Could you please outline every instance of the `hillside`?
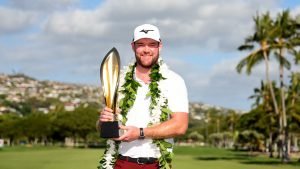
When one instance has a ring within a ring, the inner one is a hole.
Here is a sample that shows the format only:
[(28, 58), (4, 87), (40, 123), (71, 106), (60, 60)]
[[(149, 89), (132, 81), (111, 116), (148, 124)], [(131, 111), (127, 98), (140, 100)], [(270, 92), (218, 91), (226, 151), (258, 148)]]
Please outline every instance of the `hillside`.
[(102, 103), (102, 96), (100, 91), (100, 87), (85, 85), (72, 84), (50, 81), (39, 81), (34, 78), (27, 76), (23, 74), (16, 74), (12, 75), (0, 74), (0, 115), (6, 113), (14, 112), (23, 114), (24, 109), (30, 109), (34, 108), (34, 111), (39, 111), (45, 113), (50, 112), (61, 107), (68, 111), (72, 111), (73, 110), (80, 105), (91, 104), (91, 103), (100, 104)]
[[(41, 81), (23, 74), (14, 74), (12, 75), (0, 74), (0, 115), (2, 114), (11, 112), (22, 113), (26, 107), (31, 109), (31, 111), (33, 107), (35, 111), (39, 111), (45, 113), (53, 111), (59, 107), (63, 107), (66, 111), (71, 111), (80, 105), (88, 104), (92, 103), (101, 105), (103, 102), (103, 97), (100, 90), (100, 86), (82, 85), (49, 81)], [(205, 112), (211, 109), (217, 110), (219, 113), (225, 114), (232, 109), (224, 108), (199, 102), (195, 103), (190, 103), (190, 114), (192, 119), (200, 120), (204, 118)], [(233, 110), (238, 113), (242, 113), (241, 111)]]

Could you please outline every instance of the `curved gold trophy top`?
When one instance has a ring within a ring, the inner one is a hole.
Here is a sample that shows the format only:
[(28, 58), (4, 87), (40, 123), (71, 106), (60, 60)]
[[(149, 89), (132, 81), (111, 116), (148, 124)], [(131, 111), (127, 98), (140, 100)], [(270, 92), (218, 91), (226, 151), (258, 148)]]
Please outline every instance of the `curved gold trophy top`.
[(106, 55), (103, 60), (101, 64), (100, 71), (101, 81), (103, 93), (105, 100), (106, 106), (114, 110), (115, 111), (116, 104), (117, 98), (117, 93), (119, 80), (120, 68), (120, 57), (118, 52), (116, 48), (112, 48)]

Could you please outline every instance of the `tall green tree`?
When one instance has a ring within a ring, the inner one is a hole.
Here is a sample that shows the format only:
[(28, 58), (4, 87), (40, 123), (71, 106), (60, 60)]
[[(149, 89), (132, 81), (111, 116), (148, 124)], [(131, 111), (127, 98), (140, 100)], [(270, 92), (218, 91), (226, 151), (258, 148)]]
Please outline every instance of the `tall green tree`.
[[(245, 40), (245, 43), (238, 48), (240, 51), (247, 50), (252, 51), (245, 58), (240, 61), (236, 67), (237, 71), (240, 73), (245, 66), (246, 68), (246, 74), (250, 74), (254, 66), (258, 65), (259, 63), (264, 62), (265, 64), (265, 74), (266, 82), (270, 91), (272, 102), (273, 107), (276, 114), (281, 118), (278, 105), (275, 94), (273, 85), (270, 79), (269, 71), (269, 67), (270, 55), (274, 50), (275, 46), (274, 45), (276, 35), (276, 31), (274, 26), (274, 22), (270, 16), (269, 12), (261, 15), (257, 14), (253, 19), (255, 24), (254, 31), (253, 35), (248, 36)], [(282, 126), (282, 120), (279, 120), (279, 127), (281, 130)]]
[(53, 127), (53, 132), (54, 136), (52, 137), (55, 137), (60, 140), (60, 141), (66, 139), (64, 138), (69, 137), (73, 138), (74, 142), (77, 143), (79, 138), (83, 140), (85, 144), (87, 143), (88, 135), (92, 133), (96, 132), (95, 125), (96, 120), (97, 122), (98, 114), (98, 107), (92, 106), (88, 106), (86, 107), (82, 106), (77, 107), (74, 111), (68, 112), (65, 111), (57, 113), (53, 115), (52, 115), (51, 119)]
[[(253, 109), (257, 109), (261, 111), (261, 115), (263, 115), (261, 118), (257, 119), (256, 123), (258, 123), (262, 121), (262, 125), (264, 123), (270, 124), (268, 126), (264, 126), (266, 129), (265, 138), (268, 138), (268, 141), (269, 157), (273, 157), (273, 151), (274, 141), (277, 134), (278, 129), (276, 124), (277, 118), (278, 120), (278, 115), (274, 113), (274, 112), (270, 98), (270, 90), (268, 90), (268, 86), (263, 83), (261, 80), (261, 84), (260, 88), (255, 88), (254, 90), (254, 94), (248, 98), (253, 99), (255, 99), (255, 103), (253, 105)], [(275, 91), (276, 99), (278, 98), (278, 91), (275, 87)], [(275, 82), (273, 82), (273, 86), (275, 86)]]
[(274, 53), (279, 63), (279, 77), (280, 81), (281, 109), (280, 113), (281, 112), (283, 128), (281, 130), (281, 134), (284, 138), (284, 152), (282, 158), (283, 161), (288, 161), (289, 159), (288, 144), (288, 133), (286, 105), (286, 98), (284, 80), (284, 70), (285, 68), (289, 70), (291, 67), (291, 63), (286, 59), (287, 55), (287, 53), (289, 53), (293, 54), (297, 52), (295, 47), (299, 46), (299, 40), (297, 30), (297, 25), (296, 20), (291, 17), (289, 10), (284, 10), (283, 12), (279, 13), (275, 21), (274, 28), (276, 37), (275, 38), (274, 44), (275, 50), (276, 48), (275, 53)]
[(236, 129), (236, 125), (239, 119), (239, 114), (235, 113), (237, 112), (233, 110), (229, 110), (227, 113), (226, 118), (225, 116), (225, 121), (224, 125), (226, 125), (227, 129), (227, 131), (229, 131), (233, 134), (234, 134)]
[(38, 112), (34, 112), (36, 113), (31, 113), (31, 114), (23, 118), (22, 123), (22, 125), (24, 129), (24, 133), (26, 137), (27, 137), (29, 142), (33, 144), (37, 144), (39, 142), (43, 143), (47, 143), (48, 141), (48, 139), (51, 135), (51, 127), (50, 120), (47, 114), (45, 114)]
[(290, 81), (290, 85), (288, 90), (287, 103), (287, 111), (289, 115), (287, 119), (287, 123), (290, 124), (294, 124), (298, 126), (299, 129), (300, 127), (300, 73), (292, 73)]
[[(240, 61), (236, 67), (237, 72), (240, 73), (245, 66), (246, 68), (246, 72), (247, 74), (251, 74), (251, 72), (254, 66), (258, 65), (259, 63), (263, 62), (265, 63), (266, 83), (268, 84), (276, 114), (280, 114), (279, 113), (278, 105), (276, 100), (273, 86), (271, 80), (270, 82), (269, 67), (269, 57), (274, 47), (273, 48), (275, 34), (274, 27), (274, 23), (272, 19), (271, 18), (269, 13), (267, 13), (260, 16), (258, 13), (253, 19), (255, 23), (254, 33), (246, 38), (244, 44), (239, 47), (238, 50), (250, 50), (251, 52), (245, 58)], [(280, 126), (282, 126), (281, 123)]]
[(284, 55), (286, 49), (290, 49), (293, 50), (293, 46), (289, 41), (291, 37), (295, 34), (295, 30), (293, 25), (292, 20), (289, 14), (289, 11), (283, 11), (282, 13), (278, 14), (278, 15), (275, 22), (276, 34), (275, 43), (278, 50), (274, 53), (279, 63), (280, 86), (281, 100), (281, 116), (280, 120), (282, 120), (282, 127), (280, 133), (281, 134), (280, 138), (284, 138), (282, 149), (283, 154), (282, 155), (282, 159), (283, 161), (287, 161), (288, 159), (287, 134), (286, 111), (285, 99), (284, 78), (284, 68), (290, 69), (290, 64), (287, 60)]
[(76, 136), (84, 140), (85, 146), (87, 146), (87, 136), (91, 133), (96, 132), (95, 127), (95, 121), (97, 121), (98, 115), (98, 109), (90, 106), (86, 107), (81, 106), (77, 108), (72, 114), (74, 121), (75, 127), (74, 129)]
[(9, 141), (10, 146), (15, 145), (13, 144), (17, 143), (18, 139), (22, 138), (24, 135), (23, 129), (24, 129), (22, 121), (22, 119), (19, 115), (12, 113), (8, 114), (5, 114), (0, 116), (0, 137), (8, 139)]

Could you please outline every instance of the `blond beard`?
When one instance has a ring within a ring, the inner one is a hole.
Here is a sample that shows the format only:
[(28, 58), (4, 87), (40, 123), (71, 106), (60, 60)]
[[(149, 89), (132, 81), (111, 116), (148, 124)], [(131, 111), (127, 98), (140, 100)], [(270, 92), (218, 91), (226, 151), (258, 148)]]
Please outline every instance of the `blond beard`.
[(139, 57), (136, 56), (138, 55), (135, 55), (136, 60), (137, 64), (144, 68), (148, 68), (146, 69), (152, 68), (152, 66), (156, 64), (159, 58), (159, 53), (157, 57), (155, 58), (157, 59), (153, 59), (150, 65), (147, 65), (143, 64)]

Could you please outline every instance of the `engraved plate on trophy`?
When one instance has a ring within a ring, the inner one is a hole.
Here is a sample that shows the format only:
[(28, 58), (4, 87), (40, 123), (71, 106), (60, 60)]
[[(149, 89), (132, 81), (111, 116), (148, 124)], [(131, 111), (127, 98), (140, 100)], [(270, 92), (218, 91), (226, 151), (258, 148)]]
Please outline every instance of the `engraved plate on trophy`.
[(101, 81), (104, 98), (106, 106), (112, 109), (114, 114), (114, 120), (107, 122), (101, 122), (100, 131), (100, 136), (103, 138), (118, 138), (119, 136), (119, 127), (118, 122), (116, 119), (116, 108), (118, 85), (119, 81), (120, 67), (120, 57), (118, 52), (116, 48), (112, 48), (106, 55), (103, 60), (101, 64), (100, 71)]

